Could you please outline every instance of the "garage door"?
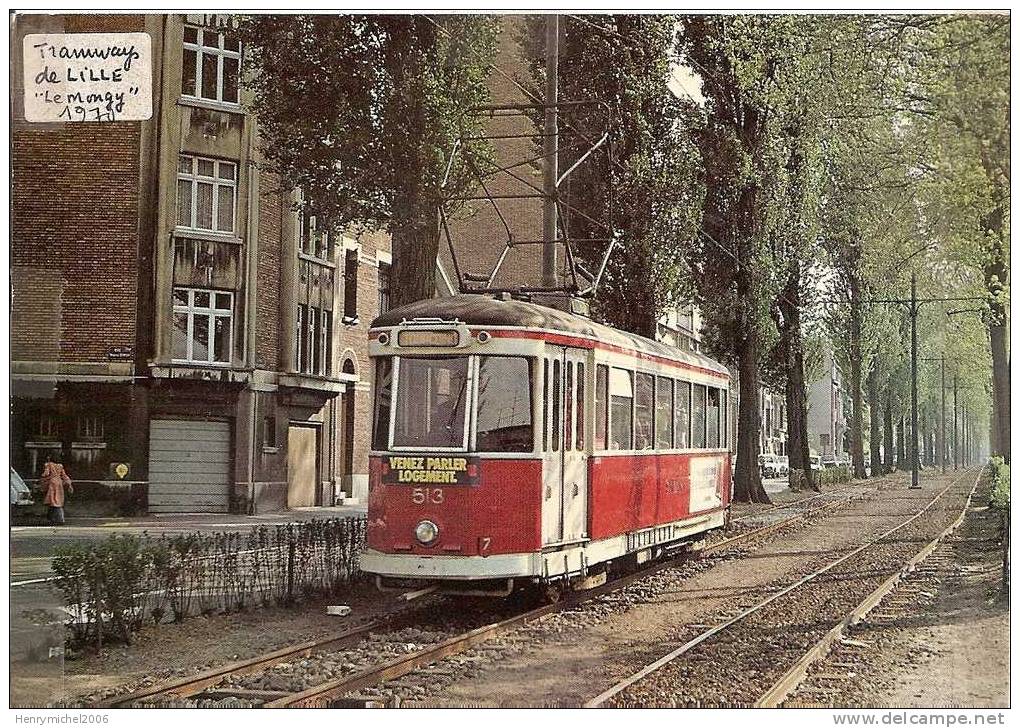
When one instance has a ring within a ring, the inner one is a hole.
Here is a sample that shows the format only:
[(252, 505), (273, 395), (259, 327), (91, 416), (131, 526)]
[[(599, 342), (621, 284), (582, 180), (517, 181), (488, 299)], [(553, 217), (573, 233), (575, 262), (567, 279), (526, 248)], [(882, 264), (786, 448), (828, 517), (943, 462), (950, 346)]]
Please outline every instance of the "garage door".
[(228, 511), (231, 474), (230, 432), (229, 423), (221, 421), (187, 420), (150, 420), (149, 507), (151, 512), (197, 512), (224, 513)]

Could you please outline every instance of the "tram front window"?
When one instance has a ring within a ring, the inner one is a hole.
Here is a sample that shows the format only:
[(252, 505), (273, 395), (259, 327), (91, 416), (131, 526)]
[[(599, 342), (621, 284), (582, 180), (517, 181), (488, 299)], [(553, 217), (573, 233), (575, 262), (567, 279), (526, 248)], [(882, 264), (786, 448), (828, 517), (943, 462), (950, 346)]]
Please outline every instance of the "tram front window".
[(483, 356), (479, 358), (476, 427), (477, 434), (476, 449), (480, 452), (530, 452), (533, 448), (532, 407), (531, 397), (533, 386), (529, 361), (523, 357), (499, 356)]
[(462, 449), (465, 445), (465, 416), (468, 393), (468, 357), (409, 358), (401, 357), (399, 361), (397, 396), (393, 447), (436, 448)]

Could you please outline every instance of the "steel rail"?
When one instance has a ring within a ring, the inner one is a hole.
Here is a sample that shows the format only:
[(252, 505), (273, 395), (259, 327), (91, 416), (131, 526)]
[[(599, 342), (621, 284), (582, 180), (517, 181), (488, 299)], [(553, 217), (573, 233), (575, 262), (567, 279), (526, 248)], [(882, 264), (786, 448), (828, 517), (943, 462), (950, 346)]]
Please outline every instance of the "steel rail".
[[(576, 593), (561, 602), (545, 605), (516, 616), (474, 629), (417, 652), (394, 659), (383, 664), (346, 677), (320, 684), (304, 691), (265, 703), (265, 708), (302, 707), (327, 707), (331, 701), (359, 690), (401, 677), (415, 670), (464, 651), (509, 630), (543, 618), (548, 615), (618, 590), (643, 579), (677, 565), (674, 559), (654, 563), (649, 567), (605, 583), (595, 588)], [(850, 503), (851, 499), (830, 502), (805, 512), (795, 514), (784, 520), (704, 546), (695, 552), (701, 555), (721, 551), (749, 539), (766, 535), (816, 514)]]
[(852, 489), (868, 485), (878, 485), (883, 481), (891, 479), (889, 475), (885, 475), (868, 481), (864, 481), (852, 480), (843, 487), (830, 490), (815, 492), (803, 498), (791, 501), (787, 503), (778, 504), (731, 519), (731, 523), (739, 523), (774, 511), (788, 508), (826, 496), (838, 493), (843, 493)]
[(280, 663), (307, 656), (317, 651), (340, 646), (358, 639), (380, 628), (388, 628), (408, 617), (408, 607), (378, 618), (334, 636), (287, 647), (249, 659), (233, 662), (208, 670), (196, 675), (157, 684), (150, 687), (113, 697), (97, 704), (101, 708), (117, 708), (130, 707), (133, 703), (162, 696), (178, 699), (194, 696), (208, 687), (216, 686), (227, 676), (255, 673)]
[(811, 665), (828, 654), (833, 643), (842, 637), (847, 627), (855, 625), (866, 617), (871, 611), (881, 603), (882, 599), (896, 588), (907, 574), (913, 571), (935, 551), (942, 541), (962, 525), (967, 513), (984, 469), (979, 471), (958, 518), (930, 541), (855, 607), (836, 625), (819, 640), (755, 702), (754, 707), (779, 707), (788, 696), (793, 693), (806, 676)]
[[(596, 597), (616, 591), (657, 573), (677, 566), (677, 559), (667, 559), (589, 590), (572, 594), (561, 602), (545, 605), (502, 621), (480, 627), (442, 642), (424, 650), (406, 655), (370, 669), (296, 693), (270, 700), (264, 707), (291, 707), (320, 705), (334, 698), (386, 680), (400, 677), (420, 667), (466, 650), (503, 632)], [(141, 701), (154, 702), (163, 697), (174, 700), (204, 695), (207, 688), (214, 688), (216, 695), (234, 694), (229, 688), (215, 689), (227, 676), (256, 673), (278, 664), (352, 642), (374, 631), (392, 628), (408, 617), (409, 610), (405, 609), (379, 618), (335, 636), (280, 649), (263, 655), (213, 668), (197, 675), (178, 679), (116, 696), (99, 703), (96, 707), (109, 708), (124, 708)], [(783, 520), (723, 539), (696, 549), (694, 553), (701, 555), (723, 551), (742, 542), (767, 535), (810, 517), (853, 502), (852, 497), (831, 502), (791, 515)]]
[(715, 626), (708, 629), (689, 641), (604, 691), (586, 702), (583, 707), (590, 708), (601, 707), (607, 701), (711, 638), (766, 607), (773, 602), (811, 582), (862, 552), (874, 546), (908, 525), (921, 516), (940, 500), (961, 479), (962, 475), (956, 477), (921, 509), (899, 524), (873, 539), (777, 591), (740, 612), (735, 616)]

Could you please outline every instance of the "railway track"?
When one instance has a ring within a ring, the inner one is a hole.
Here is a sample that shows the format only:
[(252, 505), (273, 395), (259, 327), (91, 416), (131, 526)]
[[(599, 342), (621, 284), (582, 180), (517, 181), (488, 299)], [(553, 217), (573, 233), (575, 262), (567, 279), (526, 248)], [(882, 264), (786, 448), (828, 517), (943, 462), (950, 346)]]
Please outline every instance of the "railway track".
[[(298, 645), (239, 662), (228, 664), (196, 675), (114, 697), (102, 703), (99, 707), (322, 707), (373, 702), (369, 699), (356, 697), (345, 702), (345, 697), (376, 685), (403, 677), (414, 671), (476, 647), (489, 640), (557, 612), (623, 588), (678, 564), (673, 558), (656, 563), (592, 589), (571, 593), (561, 601), (480, 624), (452, 624), (443, 629), (429, 630), (429, 622), (435, 618), (425, 614), (425, 607), (435, 604), (421, 604), (386, 615), (328, 639)], [(794, 512), (779, 520), (696, 548), (697, 555), (719, 554), (851, 503), (860, 493), (815, 505), (821, 496), (834, 495), (849, 489), (824, 493), (779, 506)], [(273, 683), (272, 678), (307, 660), (314, 670), (317, 656), (331, 666), (318, 674), (324, 678), (303, 690)], [(374, 655), (368, 666), (360, 658), (369, 651)], [(404, 642), (410, 634), (414, 643)]]
[[(585, 707), (644, 705), (705, 705), (778, 706), (796, 689), (810, 668), (843, 634), (845, 630), (869, 613), (912, 571), (937, 549), (940, 542), (961, 524), (981, 476), (980, 470), (969, 487), (970, 470), (953, 479), (922, 507), (880, 535), (811, 570), (791, 583), (770, 590), (682, 643), (679, 647), (637, 671), (585, 703)], [(736, 681), (703, 672), (710, 665), (717, 674), (721, 665), (730, 663), (733, 676), (774, 672), (777, 665), (793, 663), (750, 700), (746, 694), (727, 695), (723, 689), (736, 684), (745, 689), (753, 680)], [(954, 511), (955, 519), (932, 537), (917, 526), (921, 517), (939, 507), (945, 496), (955, 490), (959, 495), (964, 487), (968, 488), (963, 510)], [(864, 599), (854, 598), (829, 629), (820, 630), (818, 625), (827, 623), (822, 613), (848, 601), (844, 580), (851, 578), (858, 571), (866, 582), (881, 578), (879, 585), (867, 591)], [(903, 556), (904, 545), (919, 540), (924, 544), (920, 550)], [(694, 693), (702, 683), (709, 685), (709, 696)], [(891, 561), (900, 565), (890, 573), (887, 564)], [(800, 630), (809, 633), (805, 641)]]

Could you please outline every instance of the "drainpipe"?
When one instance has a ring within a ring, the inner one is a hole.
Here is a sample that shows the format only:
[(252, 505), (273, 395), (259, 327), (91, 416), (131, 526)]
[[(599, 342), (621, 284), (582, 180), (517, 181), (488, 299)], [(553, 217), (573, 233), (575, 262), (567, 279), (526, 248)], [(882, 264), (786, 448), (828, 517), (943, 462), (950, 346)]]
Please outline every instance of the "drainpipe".
[(259, 181), (257, 165), (251, 158), (254, 148), (254, 121), (249, 119), (248, 147), (249, 155), (248, 167), (249, 171), (247, 210), (247, 233), (248, 243), (246, 275), (246, 326), (245, 353), (246, 365), (250, 373), (249, 388), (250, 395), (249, 424), (250, 447), (247, 477), (249, 488), (248, 515), (256, 515), (256, 499), (254, 475), (257, 446), (257, 392), (255, 385), (256, 357), (255, 353), (256, 345), (255, 334), (256, 328), (257, 264), (259, 210), (258, 203)]

